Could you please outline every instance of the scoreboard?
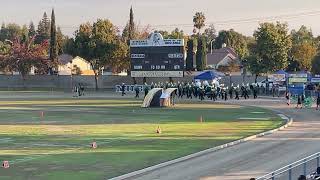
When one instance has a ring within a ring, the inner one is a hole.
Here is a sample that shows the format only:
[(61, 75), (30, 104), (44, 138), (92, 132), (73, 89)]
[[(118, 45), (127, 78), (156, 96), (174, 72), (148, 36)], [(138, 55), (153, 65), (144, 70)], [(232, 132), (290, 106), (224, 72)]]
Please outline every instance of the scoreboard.
[(131, 70), (131, 76), (134, 77), (183, 77), (184, 65), (184, 39), (163, 39), (161, 34), (157, 33), (152, 33), (149, 39), (145, 40), (134, 40), (130, 41)]

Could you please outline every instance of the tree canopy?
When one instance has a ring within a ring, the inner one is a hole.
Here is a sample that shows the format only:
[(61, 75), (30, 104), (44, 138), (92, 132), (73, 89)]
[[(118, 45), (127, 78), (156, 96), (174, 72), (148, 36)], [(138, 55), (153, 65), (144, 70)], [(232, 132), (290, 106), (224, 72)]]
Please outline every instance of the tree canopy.
[(36, 33), (35, 43), (40, 44), (45, 41), (50, 39), (50, 21), (48, 17), (46, 12), (44, 12), (43, 17), (40, 21), (38, 25), (37, 34)]
[(29, 40), (24, 42), (17, 38), (12, 42), (12, 44), (8, 53), (3, 55), (0, 55), (0, 67), (1, 67), (10, 71), (16, 71), (20, 73), (24, 80), (26, 78), (25, 77), (30, 71), (32, 67), (35, 67), (38, 73), (41, 74), (45, 74), (48, 72), (48, 68), (50, 65), (46, 52), (47, 49), (49, 44), (47, 41), (40, 44), (34, 44), (34, 40), (33, 38)]
[(194, 26), (197, 30), (198, 28), (198, 33), (200, 36), (200, 33), (201, 29), (205, 26), (205, 22), (206, 18), (203, 12), (196, 12), (194, 16), (193, 15), (193, 20)]
[(262, 72), (265, 73), (277, 71), (277, 70), (286, 68), (288, 64), (288, 54), (292, 46), (292, 42), (289, 34), (288, 33), (288, 29), (287, 24), (282, 24), (278, 22), (276, 24), (272, 23), (262, 23), (259, 28), (255, 31), (254, 36), (256, 40), (256, 50), (255, 55), (257, 58), (257, 63), (262, 65), (263, 68), (261, 68)]
[(113, 71), (120, 71), (128, 68), (129, 63), (126, 57), (128, 56), (128, 45), (120, 40), (117, 34), (117, 28), (107, 19), (99, 19), (91, 25), (90, 23), (81, 24), (79, 28), (75, 33), (74, 48), (74, 55), (78, 55), (86, 59), (90, 64), (94, 72), (95, 76), (96, 86), (96, 90), (98, 87), (97, 78), (101, 73), (103, 68), (107, 67), (111, 67)]
[(245, 58), (248, 54), (248, 49), (246, 41), (244, 36), (241, 34), (237, 32), (232, 29), (228, 30), (224, 30), (220, 31), (215, 41), (215, 46), (217, 49), (221, 48), (224, 43), (229, 47), (233, 48), (235, 50), (239, 57), (241, 59)]

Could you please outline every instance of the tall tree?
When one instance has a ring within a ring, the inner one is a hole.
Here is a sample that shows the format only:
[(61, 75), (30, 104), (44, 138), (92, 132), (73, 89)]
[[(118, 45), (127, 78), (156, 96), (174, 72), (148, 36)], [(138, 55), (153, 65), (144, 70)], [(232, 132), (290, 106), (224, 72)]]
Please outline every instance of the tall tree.
[(62, 48), (63, 53), (71, 54), (72, 55), (76, 55), (75, 42), (73, 38), (69, 38), (66, 36), (64, 40), (64, 42)]
[(261, 59), (257, 59), (260, 57), (258, 57), (254, 54), (251, 55), (247, 57), (246, 58), (246, 63), (247, 61), (246, 67), (254, 76), (255, 74), (255, 84), (257, 81), (258, 76), (262, 74), (262, 73), (266, 71), (262, 68), (265, 68), (262, 63), (263, 63)]
[(64, 46), (67, 41), (68, 38), (64, 36), (62, 32), (60, 27), (57, 27), (57, 31), (56, 35), (57, 39), (57, 51), (58, 55), (60, 55), (64, 53)]
[(191, 71), (195, 68), (193, 67), (194, 65), (193, 63), (194, 61), (195, 44), (195, 39), (192, 38), (188, 40), (187, 45), (187, 52), (186, 65), (186, 69), (187, 71)]
[(39, 73), (46, 73), (48, 69), (48, 64), (46, 50), (48, 47), (48, 42), (46, 42), (46, 41), (39, 45), (36, 45), (32, 42), (34, 42), (33, 38), (29, 40), (24, 42), (20, 41), (20, 39), (16, 38), (13, 42), (10, 50), (9, 53), (3, 56), (0, 56), (0, 63), (2, 67), (5, 67), (11, 71), (16, 71), (20, 73), (24, 81), (26, 77), (26, 76), (30, 71), (32, 67), (35, 67)]
[(184, 39), (184, 34), (183, 30), (178, 29), (180, 28), (176, 28), (170, 33), (168, 38), (173, 39)]
[(198, 35), (200, 36), (201, 29), (205, 26), (205, 22), (206, 18), (203, 12), (195, 12), (197, 13), (193, 16), (193, 20), (194, 26), (197, 30), (198, 28)]
[(196, 63), (197, 71), (201, 71), (205, 70), (206, 66), (207, 66), (207, 62), (206, 55), (207, 55), (206, 42), (204, 38), (199, 38), (198, 41), (198, 43), (196, 55)]
[(317, 51), (317, 47), (313, 45), (313, 44), (306, 41), (294, 46), (292, 49), (292, 55), (295, 62), (297, 62), (298, 67), (296, 68), (299, 68), (295, 70), (305, 70), (310, 71), (312, 66), (312, 61), (316, 55)]
[[(57, 32), (55, 22), (55, 16), (54, 9), (52, 9), (51, 18), (50, 36), (50, 53), (49, 51), (50, 59), (52, 62), (56, 62), (52, 64), (58, 63), (57, 62), (58, 55), (57, 44)], [(54, 69), (55, 71), (57, 67), (53, 67)]]
[(0, 32), (0, 41), (4, 41), (3, 42), (7, 40), (13, 41), (15, 39), (20, 37), (22, 33), (21, 28), (19, 25), (12, 23), (10, 23), (6, 25), (4, 24), (2, 24)]
[(314, 57), (316, 55), (317, 45), (318, 44), (316, 40), (313, 36), (311, 29), (308, 29), (306, 26), (302, 25), (298, 31), (294, 30), (291, 31), (292, 47), (290, 54), (288, 70), (292, 71), (301, 70), (310, 70), (311, 68), (311, 64)]
[(127, 54), (126, 50), (128, 46), (124, 43), (119, 44), (122, 42), (118, 39), (116, 27), (108, 20), (99, 19), (92, 25), (88, 23), (80, 25), (79, 29), (75, 33), (75, 37), (74, 44), (75, 54), (80, 56), (86, 59), (90, 64), (94, 72), (95, 76), (95, 85), (98, 90), (98, 77), (101, 73), (103, 68), (108, 66), (113, 68), (117, 71), (121, 69), (115, 61), (119, 59), (124, 59)]
[(248, 49), (246, 41), (244, 36), (241, 34), (237, 32), (232, 29), (228, 30), (224, 30), (220, 31), (215, 41), (215, 46), (217, 49), (221, 48), (224, 43), (228, 46), (226, 47), (230, 47), (234, 49), (241, 60), (245, 58), (248, 54)]
[(320, 55), (319, 54), (313, 59), (312, 64), (312, 73), (317, 74), (319, 75), (320, 73)]
[(263, 69), (265, 73), (277, 71), (277, 70), (286, 68), (288, 64), (288, 52), (290, 51), (292, 44), (290, 36), (288, 32), (287, 24), (282, 24), (278, 21), (276, 24), (272, 23), (261, 23), (259, 29), (255, 31), (254, 36), (257, 42), (256, 49), (256, 54), (258, 62), (263, 65)]
[(50, 38), (50, 21), (48, 17), (46, 12), (44, 12), (43, 17), (40, 21), (38, 25), (37, 33), (35, 41), (35, 43), (40, 44), (45, 41), (48, 41)]
[(22, 41), (27, 41), (29, 38), (29, 34), (28, 36), (29, 32), (28, 27), (25, 25), (23, 25), (21, 29), (20, 35), (21, 36), (17, 38), (21, 38)]
[(128, 46), (130, 44), (130, 40), (136, 39), (137, 37), (137, 32), (138, 34), (137, 29), (138, 29), (135, 24), (134, 19), (134, 15), (132, 7), (131, 6), (129, 16), (129, 20), (124, 29), (123, 30), (122, 35), (122, 39), (127, 42)]
[(133, 10), (131, 5), (129, 19), (128, 33), (128, 37), (130, 41), (131, 40), (135, 39), (136, 35), (136, 30), (134, 20), (134, 15)]
[(206, 40), (208, 46), (208, 50), (210, 50), (214, 48), (213, 45), (215, 44), (213, 43), (215, 40), (217, 35), (216, 34), (216, 30), (213, 24), (210, 24), (208, 28), (205, 29), (203, 34), (202, 35)]
[(298, 31), (294, 30), (291, 31), (292, 43), (292, 44), (296, 45), (294, 44), (300, 44), (304, 42), (314, 43), (314, 39), (313, 34), (310, 28), (309, 30), (306, 26), (302, 25)]
[(36, 34), (36, 30), (33, 22), (30, 22), (28, 32), (28, 36), (30, 37), (34, 37)]

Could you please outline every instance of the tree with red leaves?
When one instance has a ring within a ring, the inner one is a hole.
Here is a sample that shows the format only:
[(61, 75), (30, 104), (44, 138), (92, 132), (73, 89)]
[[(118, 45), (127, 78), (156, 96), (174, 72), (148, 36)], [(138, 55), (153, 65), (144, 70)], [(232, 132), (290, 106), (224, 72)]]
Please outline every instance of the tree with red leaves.
[(48, 53), (47, 53), (49, 45), (48, 40), (40, 44), (34, 44), (34, 38), (30, 38), (29, 40), (25, 41), (21, 41), (20, 39), (16, 38), (11, 44), (10, 48), (9, 53), (0, 55), (0, 67), (8, 70), (12, 72), (19, 72), (24, 80), (33, 67), (36, 69), (37, 73), (42, 74), (47, 74), (50, 65), (50, 61), (48, 59)]

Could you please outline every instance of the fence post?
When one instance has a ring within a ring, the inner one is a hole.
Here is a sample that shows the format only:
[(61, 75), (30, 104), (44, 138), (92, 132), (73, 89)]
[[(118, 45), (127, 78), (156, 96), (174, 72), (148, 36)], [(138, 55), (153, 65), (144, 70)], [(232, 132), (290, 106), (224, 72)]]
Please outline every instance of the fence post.
[(288, 172), (289, 174), (289, 178), (287, 179), (292, 180), (292, 165), (290, 165), (289, 168), (289, 172)]
[(306, 170), (307, 172), (306, 167), (306, 159), (304, 159), (303, 170), (304, 168), (304, 173), (305, 177), (307, 174)]
[(271, 179), (274, 180), (275, 180), (274, 173), (273, 171)]

